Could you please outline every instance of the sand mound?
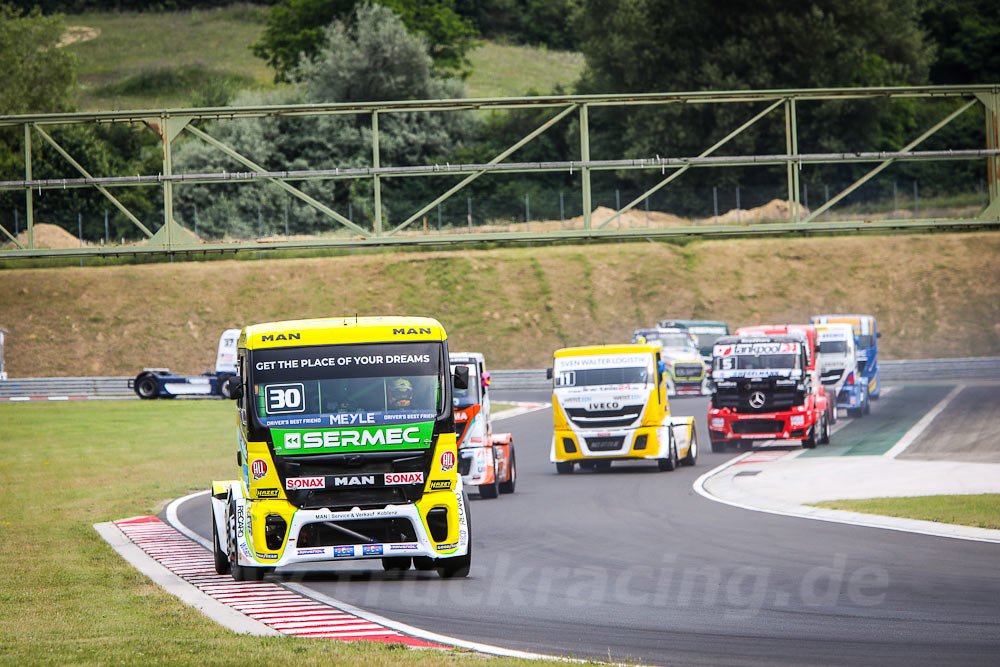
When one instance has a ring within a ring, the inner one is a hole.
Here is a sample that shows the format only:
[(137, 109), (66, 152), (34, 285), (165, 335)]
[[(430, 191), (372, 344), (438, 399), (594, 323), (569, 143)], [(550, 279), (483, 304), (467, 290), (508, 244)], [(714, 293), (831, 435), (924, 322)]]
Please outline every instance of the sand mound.
[(85, 26), (68, 26), (61, 37), (57, 47), (64, 47), (74, 43), (88, 41), (97, 38), (101, 33), (100, 28), (96, 28)]
[[(743, 223), (788, 221), (792, 203), (786, 200), (774, 199), (765, 205), (747, 210), (739, 209), (733, 209), (720, 216), (708, 220), (722, 224), (738, 224)], [(800, 204), (800, 217), (806, 217), (811, 211)]]
[[(80, 241), (77, 237), (57, 225), (46, 223), (34, 223), (33, 231), (34, 244), (36, 248), (50, 248), (55, 249), (80, 247)], [(23, 230), (17, 235), (17, 239), (25, 248), (28, 244), (27, 231)], [(17, 248), (13, 242), (8, 241), (2, 248), (7, 249)], [(84, 241), (83, 246), (90, 246), (94, 244)]]

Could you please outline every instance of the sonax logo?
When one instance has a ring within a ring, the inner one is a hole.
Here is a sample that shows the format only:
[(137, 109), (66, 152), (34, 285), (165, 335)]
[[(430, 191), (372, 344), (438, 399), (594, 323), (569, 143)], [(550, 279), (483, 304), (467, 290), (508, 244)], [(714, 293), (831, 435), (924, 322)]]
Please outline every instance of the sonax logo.
[(319, 477), (312, 477), (290, 478), (286, 478), (286, 489), (290, 490), (313, 489), (322, 489), (326, 488), (326, 478), (321, 476)]
[(384, 476), (384, 483), (387, 485), (414, 484), (419, 483), (423, 483), (424, 479), (423, 472), (405, 472), (401, 473), (386, 473)]

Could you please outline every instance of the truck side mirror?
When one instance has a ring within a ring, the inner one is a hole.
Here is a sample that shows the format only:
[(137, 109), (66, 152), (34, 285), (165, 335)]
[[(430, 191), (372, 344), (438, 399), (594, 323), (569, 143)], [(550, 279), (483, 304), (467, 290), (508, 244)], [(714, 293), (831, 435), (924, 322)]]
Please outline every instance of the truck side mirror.
[(657, 369), (658, 373), (663, 374), (666, 370), (666, 365), (665, 361), (661, 360), (657, 362)]
[(469, 385), (469, 368), (463, 365), (459, 365), (455, 367), (453, 378), (453, 386), (457, 389), (468, 389)]
[(231, 375), (224, 380), (222, 388), (222, 396), (229, 399), (238, 400), (243, 398), (243, 385), (240, 377), (236, 375)]
[(876, 338), (880, 338), (882, 337), (880, 332), (877, 332), (876, 334)]
[(553, 376), (553, 367), (552, 369), (551, 367), (546, 369), (546, 379), (547, 379), (551, 380)]

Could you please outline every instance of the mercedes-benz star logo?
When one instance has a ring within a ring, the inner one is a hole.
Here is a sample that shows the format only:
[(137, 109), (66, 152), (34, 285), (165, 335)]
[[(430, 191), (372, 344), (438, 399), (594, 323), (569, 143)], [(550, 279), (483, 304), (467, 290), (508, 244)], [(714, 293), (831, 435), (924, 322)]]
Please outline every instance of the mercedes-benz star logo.
[(749, 400), (749, 404), (752, 408), (757, 409), (761, 408), (765, 403), (765, 396), (763, 392), (758, 391), (751, 394)]

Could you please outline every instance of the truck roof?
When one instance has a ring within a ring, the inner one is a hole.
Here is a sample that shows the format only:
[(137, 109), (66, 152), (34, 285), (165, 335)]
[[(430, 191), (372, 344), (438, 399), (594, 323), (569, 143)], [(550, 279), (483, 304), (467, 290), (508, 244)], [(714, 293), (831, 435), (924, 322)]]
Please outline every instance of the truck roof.
[(329, 344), (422, 341), (444, 341), (447, 337), (444, 327), (435, 319), (422, 317), (381, 316), (377, 317), (347, 317), (294, 320), (271, 322), (246, 326), (240, 337), (240, 346), (248, 349)]
[(638, 343), (632, 343), (628, 344), (613, 344), (573, 347), (559, 349), (555, 351), (554, 357), (591, 356), (610, 354), (653, 353), (661, 349), (660, 344)]
[(455, 362), (471, 360), (476, 360), (482, 362), (484, 361), (484, 354), (477, 352), (450, 352), (449, 355), (451, 362)]

